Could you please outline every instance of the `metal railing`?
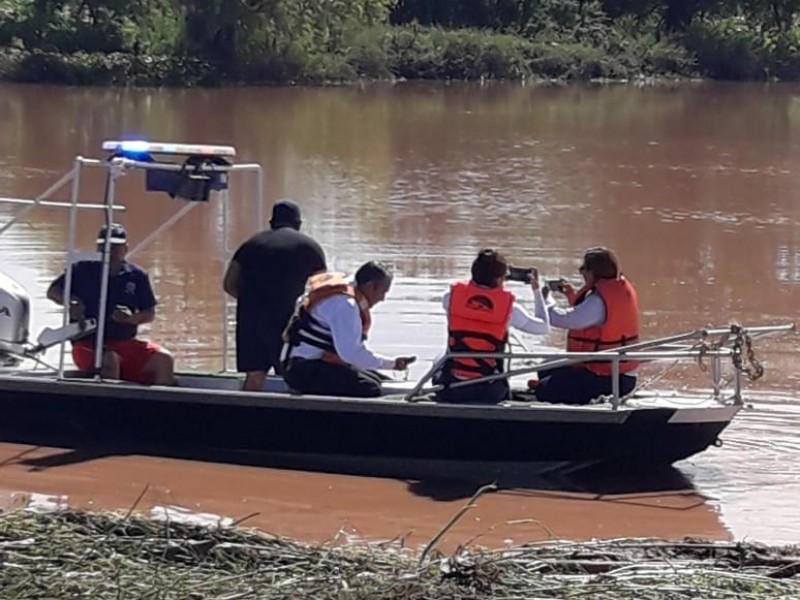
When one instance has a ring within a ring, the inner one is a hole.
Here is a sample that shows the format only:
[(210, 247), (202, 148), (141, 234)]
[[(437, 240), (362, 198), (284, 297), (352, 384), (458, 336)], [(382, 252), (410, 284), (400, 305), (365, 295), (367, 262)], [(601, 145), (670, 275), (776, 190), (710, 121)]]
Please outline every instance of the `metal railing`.
[[(530, 375), (544, 370), (567, 366), (575, 366), (589, 362), (611, 362), (612, 393), (610, 402), (613, 409), (617, 409), (625, 399), (621, 397), (619, 387), (620, 363), (627, 361), (647, 362), (665, 360), (693, 360), (700, 362), (709, 357), (712, 361), (711, 373), (713, 396), (719, 402), (722, 392), (722, 358), (734, 359), (737, 354), (737, 346), (745, 336), (749, 347), (750, 340), (770, 334), (793, 331), (796, 325), (791, 324), (758, 326), (742, 328), (737, 325), (715, 328), (701, 329), (598, 352), (562, 352), (558, 353), (530, 352), (519, 353), (509, 352), (449, 352), (436, 361), (404, 399), (412, 403), (420, 398), (423, 391), (427, 394), (449, 388), (459, 388), (524, 375)], [(450, 360), (459, 358), (472, 359), (520, 360), (536, 360), (537, 364), (478, 377), (425, 387)], [(734, 369), (734, 386), (732, 398), (735, 404), (741, 404), (741, 377), (743, 370), (740, 366)]]
[[(78, 156), (74, 159), (72, 168), (35, 199), (11, 198), (0, 198), (0, 202), (22, 205), (22, 209), (7, 222), (0, 226), (0, 235), (27, 216), (37, 206), (65, 208), (69, 210), (64, 298), (71, 298), (72, 270), (75, 254), (75, 235), (79, 209), (105, 210), (105, 225), (111, 225), (115, 211), (124, 211), (125, 207), (115, 203), (116, 180), (132, 170), (182, 171), (185, 165), (174, 163), (148, 162), (117, 156), (104, 160)], [(225, 173), (252, 172), (256, 174), (257, 226), (263, 226), (263, 202), (264, 186), (262, 165), (255, 163), (242, 163), (227, 165), (204, 165), (199, 169), (204, 172), (221, 172)], [(79, 202), (81, 173), (84, 168), (97, 168), (106, 170), (106, 188), (102, 203)], [(128, 251), (128, 257), (139, 252), (198, 205), (206, 202), (193, 201), (186, 204)], [(107, 237), (104, 249), (98, 314), (105, 314), (108, 300), (108, 282), (110, 238)], [(222, 340), (221, 371), (228, 371), (228, 313), (229, 299), (220, 285), (223, 305), (222, 318)], [(218, 192), (223, 208), (222, 231), (224, 251), (223, 274), (229, 258), (227, 209), (229, 193), (227, 188)], [(105, 332), (105, 319), (99, 319), (96, 336), (95, 369), (98, 373), (102, 360), (102, 343)], [(66, 202), (47, 200), (70, 182), (70, 200)], [(58, 376), (63, 379), (66, 342), (62, 342), (59, 349)], [(65, 302), (62, 313), (62, 326), (69, 324), (69, 302)]]

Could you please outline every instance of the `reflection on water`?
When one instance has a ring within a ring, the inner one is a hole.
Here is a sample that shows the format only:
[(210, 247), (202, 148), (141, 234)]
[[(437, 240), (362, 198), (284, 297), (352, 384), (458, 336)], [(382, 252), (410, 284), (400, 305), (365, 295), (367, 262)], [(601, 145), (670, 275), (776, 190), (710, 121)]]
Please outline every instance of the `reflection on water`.
[(776, 277), (779, 282), (796, 284), (800, 283), (800, 248), (792, 248), (785, 246), (779, 246), (777, 249), (776, 272)]
[[(144, 512), (160, 506), (182, 507), (197, 513), (213, 513), (279, 534), (314, 541), (327, 541), (342, 533), (373, 539), (403, 538), (412, 548), (427, 543), (478, 488), (480, 482), (444, 480), (399, 480), (182, 461), (131, 455), (103, 456), (89, 452), (66, 452), (56, 449), (0, 444), (0, 507), (28, 502), (31, 493), (53, 496), (60, 506), (128, 509), (134, 505)], [(483, 494), (472, 509), (451, 528), (438, 547), (448, 552), (467, 542), (498, 546), (550, 539), (578, 539), (655, 536), (675, 540), (687, 535), (711, 539), (729, 539), (714, 510), (674, 469), (664, 474), (655, 490), (641, 492), (639, 486), (619, 488), (619, 480), (611, 483), (615, 488), (603, 488), (601, 482), (531, 481), (527, 486)], [(29, 494), (13, 493), (22, 489)]]
[(720, 507), (724, 523), (739, 537), (789, 544), (798, 542), (797, 500), (800, 489), (800, 468), (797, 461), (800, 456), (800, 444), (797, 433), (800, 429), (800, 409), (789, 394), (761, 393), (753, 396), (753, 408), (740, 414), (725, 433), (723, 447), (711, 450), (681, 466), (697, 484), (701, 492), (710, 493), (716, 506)]
[[(352, 271), (367, 257), (391, 261), (399, 274), (388, 301), (377, 307), (371, 345), (387, 352), (420, 356), (412, 374), (420, 375), (446, 343), (441, 298), (450, 280), (468, 276), (469, 264), (480, 246), (499, 246), (514, 263), (537, 266), (543, 275), (576, 278), (579, 258), (586, 246), (601, 244), (617, 249), (625, 272), (639, 290), (644, 338), (715, 324), (791, 321), (800, 303), (800, 206), (795, 200), (800, 184), (800, 119), (796, 108), (799, 86), (703, 84), (649, 89), (610, 87), (537, 88), (510, 85), (406, 84), (342, 89), (133, 90), (0, 85), (0, 196), (33, 197), (55, 181), (76, 154), (96, 156), (102, 140), (127, 135), (163, 140), (234, 144), (242, 160), (264, 163), (266, 185), (265, 198), (254, 198), (251, 179), (234, 184), (229, 205), (215, 200), (197, 208), (133, 258), (150, 270), (161, 304), (149, 334), (172, 349), (184, 368), (218, 369), (221, 363), (223, 311), (221, 277), (231, 250), (258, 227), (275, 198), (292, 197), (302, 203), (305, 229), (321, 242), (334, 269)], [(800, 525), (789, 509), (800, 462), (800, 450), (792, 442), (800, 427), (790, 406), (799, 386), (796, 336), (759, 341), (755, 350), (767, 368), (755, 410), (740, 417), (724, 436), (727, 446), (710, 450), (683, 467), (700, 491), (716, 500), (726, 524), (737, 534), (775, 541)], [(48, 281), (64, 267), (65, 214), (57, 209), (36, 209), (28, 220), (0, 236), (1, 269), (21, 281), (33, 295), (33, 332), (59, 321), (59, 314), (43, 297)], [(119, 200), (127, 209), (120, 218), (137, 241), (181, 208), (180, 202), (141, 193), (141, 179), (132, 174), (119, 182)], [(102, 216), (89, 213), (78, 222), (78, 243), (90, 248)], [(668, 372), (658, 385), (704, 384), (697, 369)], [(83, 177), (81, 201), (101, 199), (104, 184), (98, 172)], [(533, 348), (562, 347), (563, 335), (556, 332), (543, 338), (523, 338)], [(0, 205), (0, 223), (20, 209)], [(513, 290), (526, 300), (530, 293), (521, 286)], [(66, 199), (67, 188), (54, 195)]]

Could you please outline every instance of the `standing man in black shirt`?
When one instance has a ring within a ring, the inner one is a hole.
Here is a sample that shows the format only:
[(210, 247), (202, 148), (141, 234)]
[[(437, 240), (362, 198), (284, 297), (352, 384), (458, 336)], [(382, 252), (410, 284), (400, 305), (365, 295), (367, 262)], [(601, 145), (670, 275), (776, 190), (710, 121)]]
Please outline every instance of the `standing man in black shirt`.
[(277, 374), (281, 372), (280, 360), (283, 343), (282, 333), (294, 310), (297, 299), (304, 291), (307, 278), (326, 269), (325, 255), (318, 243), (300, 231), (301, 223), (300, 209), (293, 201), (283, 200), (274, 204), (270, 224), (271, 230), (259, 232), (242, 244), (235, 253), (226, 271), (223, 282), (224, 291), (237, 299), (236, 341), (237, 345), (237, 370), (246, 374), (244, 391), (261, 391), (267, 371), (272, 367)]

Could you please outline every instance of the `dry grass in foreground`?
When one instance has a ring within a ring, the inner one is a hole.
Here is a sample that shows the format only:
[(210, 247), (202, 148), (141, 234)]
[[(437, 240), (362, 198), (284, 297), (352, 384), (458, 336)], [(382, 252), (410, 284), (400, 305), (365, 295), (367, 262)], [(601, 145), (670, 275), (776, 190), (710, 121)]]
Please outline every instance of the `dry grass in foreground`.
[(0, 516), (0, 594), (4, 600), (89, 598), (93, 600), (149, 599), (220, 600), (298, 598), (331, 599), (403, 598), (414, 599), (465, 598), (477, 599), (586, 598), (644, 599), (653, 598), (800, 598), (800, 547), (775, 548), (743, 543), (666, 542), (651, 540), (617, 540), (580, 543), (548, 542), (501, 550), (465, 548), (450, 556), (405, 549), (400, 542), (310, 545), (238, 528), (211, 528), (145, 519), (138, 516), (70, 511), (39, 513), (19, 511)]

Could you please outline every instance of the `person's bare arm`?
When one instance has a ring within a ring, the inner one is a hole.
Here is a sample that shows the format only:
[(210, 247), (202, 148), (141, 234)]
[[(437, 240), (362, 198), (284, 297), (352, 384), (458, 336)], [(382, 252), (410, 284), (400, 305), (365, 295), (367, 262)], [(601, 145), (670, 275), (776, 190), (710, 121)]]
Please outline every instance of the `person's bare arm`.
[[(64, 291), (58, 280), (51, 283), (47, 291), (47, 298), (59, 305), (64, 305)], [(70, 320), (82, 320), (84, 317), (84, 307), (83, 303), (80, 299), (73, 297), (70, 303), (69, 310)]]
[(52, 282), (47, 291), (47, 298), (57, 304), (62, 305), (64, 301), (63, 296), (64, 291), (57, 281)]
[(153, 322), (155, 318), (155, 307), (134, 312), (127, 307), (123, 306), (117, 306), (111, 316), (112, 320), (124, 324), (137, 326), (148, 323)]
[(241, 271), (241, 267), (235, 260), (231, 260), (226, 270), (223, 280), (223, 288), (225, 292), (234, 298), (238, 298), (238, 288)]
[(141, 325), (155, 321), (156, 311), (155, 307), (149, 309), (136, 312), (133, 316), (136, 317), (136, 321), (135, 325)]

